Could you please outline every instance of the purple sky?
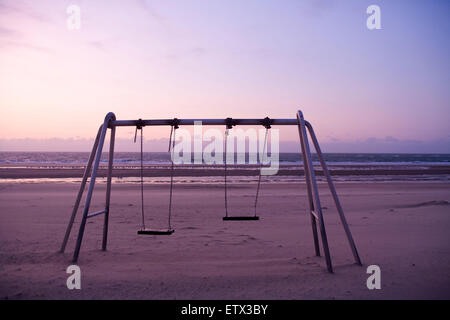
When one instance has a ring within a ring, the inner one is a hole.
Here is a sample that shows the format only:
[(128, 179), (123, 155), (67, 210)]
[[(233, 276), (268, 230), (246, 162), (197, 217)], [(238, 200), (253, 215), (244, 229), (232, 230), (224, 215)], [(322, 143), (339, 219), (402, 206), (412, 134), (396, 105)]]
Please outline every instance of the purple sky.
[[(106, 112), (113, 111), (120, 119), (155, 118), (295, 117), (296, 110), (301, 108), (309, 121), (313, 123), (326, 152), (450, 152), (449, 78), (450, 64), (449, 58), (450, 1), (380, 0), (316, 1), (207, 0), (151, 1), (80, 0), (62, 1), (39, 0), (33, 1), (1, 0), (0, 8), (0, 150), (87, 151)], [(368, 30), (366, 26), (366, 9), (371, 3), (381, 7), (381, 30)], [(283, 151), (298, 151), (296, 128), (283, 129), (280, 133)], [(69, 30), (66, 26), (68, 16), (66, 10), (71, 3), (81, 8), (81, 29)], [(147, 130), (148, 145), (159, 148), (160, 139), (168, 139), (169, 128)], [(118, 150), (134, 150), (132, 129), (120, 129), (118, 135), (123, 141)]]

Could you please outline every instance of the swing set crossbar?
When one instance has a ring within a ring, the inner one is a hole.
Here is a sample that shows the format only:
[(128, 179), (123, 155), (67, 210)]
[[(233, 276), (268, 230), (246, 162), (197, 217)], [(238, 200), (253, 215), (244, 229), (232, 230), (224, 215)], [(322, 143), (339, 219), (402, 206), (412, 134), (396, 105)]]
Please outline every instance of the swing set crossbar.
[[(173, 119), (157, 119), (153, 120), (119, 120), (111, 121), (110, 126), (121, 127), (129, 126), (136, 127), (137, 125), (148, 126), (169, 126), (173, 124)], [(223, 125), (227, 125), (227, 119), (177, 119), (179, 125), (189, 126), (194, 125), (199, 122), (203, 125), (219, 126)], [(233, 125), (264, 125), (266, 119), (238, 119), (232, 118)], [(270, 119), (272, 125), (283, 125), (281, 126), (290, 125), (298, 125), (298, 119)]]
[[(218, 126), (225, 125), (229, 130), (232, 126), (261, 125), (267, 129), (274, 125), (287, 126), (298, 126), (302, 160), (304, 168), (309, 210), (316, 256), (320, 256), (319, 240), (321, 240), (328, 271), (332, 274), (333, 270), (328, 244), (318, 187), (313, 165), (309, 139), (311, 140), (335, 204), (356, 264), (362, 265), (358, 252), (347, 222), (331, 176), (325, 161), (312, 125), (304, 119), (302, 111), (298, 110), (295, 119), (240, 119), (227, 118), (223, 119), (185, 119), (127, 120), (117, 120), (113, 112), (108, 113), (98, 131), (80, 186), (60, 250), (61, 254), (65, 250), (86, 185), (90, 176), (88, 189), (72, 261), (76, 263), (79, 255), (87, 219), (104, 213), (102, 250), (106, 250), (109, 218), (115, 136), (116, 127), (123, 127), (164, 126), (193, 125), (197, 124)], [(105, 209), (94, 213), (88, 213), (101, 158), (102, 152), (108, 129), (111, 131), (106, 189)], [(160, 230), (140, 229), (137, 234), (173, 234), (169, 221), (169, 229)], [(222, 218), (226, 220), (257, 220), (256, 214), (252, 217), (236, 217), (230, 216)]]

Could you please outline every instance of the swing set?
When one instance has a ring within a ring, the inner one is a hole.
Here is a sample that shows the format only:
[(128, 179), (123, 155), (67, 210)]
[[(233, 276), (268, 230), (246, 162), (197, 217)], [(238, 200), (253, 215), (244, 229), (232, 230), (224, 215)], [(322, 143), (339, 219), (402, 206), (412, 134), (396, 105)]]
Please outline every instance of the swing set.
[[(317, 183), (312, 161), (307, 132), (308, 131), (333, 198), (356, 264), (362, 264), (331, 177), (312, 126), (308, 121), (304, 120), (302, 112), (298, 110), (296, 119), (271, 119), (267, 117), (263, 119), (183, 119), (141, 120), (116, 120), (114, 113), (108, 113), (98, 131), (81, 183), (69, 221), (61, 247), (60, 252), (64, 253), (89, 176), (90, 180), (72, 261), (77, 263), (87, 220), (98, 215), (104, 215), (102, 250), (105, 251), (107, 246), (108, 226), (110, 210), (110, 201), (114, 153), (115, 133), (117, 127), (136, 127), (134, 142), (136, 142), (139, 130), (140, 134), (140, 162), (141, 228), (137, 231), (137, 235), (171, 235), (175, 232), (171, 225), (173, 185), (174, 181), (174, 171), (175, 167), (173, 159), (176, 136), (176, 130), (182, 125), (194, 125), (196, 121), (201, 121), (202, 125), (226, 125), (224, 154), (226, 155), (227, 139), (230, 129), (237, 125), (262, 125), (266, 128), (262, 155), (266, 153), (268, 131), (273, 125), (288, 126), (298, 126), (302, 158), (304, 168), (315, 251), (316, 256), (320, 256), (319, 238), (317, 229), (319, 229), (328, 271), (332, 274), (333, 270)], [(161, 229), (147, 228), (145, 224), (144, 199), (143, 130), (144, 126), (167, 126), (171, 126), (169, 142), (169, 152), (171, 152), (170, 183), (167, 229)], [(111, 129), (106, 189), (105, 209), (95, 212), (89, 213), (90, 205), (97, 175), (104, 143), (108, 129)], [(223, 221), (258, 221), (257, 209), (261, 180), (261, 171), (264, 161), (260, 158), (260, 167), (254, 204), (254, 215), (237, 216), (229, 215), (227, 185), (227, 161), (224, 162), (224, 187), (225, 195), (224, 199), (225, 213)]]
[(137, 234), (142, 235), (171, 235), (174, 231), (171, 226), (172, 199), (173, 191), (174, 164), (173, 159), (173, 151), (175, 143), (175, 130), (179, 128), (178, 124), (178, 120), (175, 118), (172, 123), (169, 141), (169, 153), (172, 149), (171, 159), (170, 190), (169, 202), (168, 217), (168, 229), (150, 229), (146, 228), (145, 223), (144, 200), (144, 189), (143, 156), (143, 128), (142, 119), (137, 120), (139, 123), (136, 127), (134, 142), (136, 142), (137, 132), (140, 129), (140, 177), (141, 199), (141, 214), (142, 218), (141, 223), (141, 229), (137, 231)]

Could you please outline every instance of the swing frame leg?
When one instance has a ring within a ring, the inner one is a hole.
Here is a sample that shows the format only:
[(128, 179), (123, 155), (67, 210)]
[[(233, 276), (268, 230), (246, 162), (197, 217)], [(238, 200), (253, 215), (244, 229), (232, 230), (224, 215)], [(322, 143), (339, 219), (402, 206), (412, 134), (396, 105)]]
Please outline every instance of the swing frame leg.
[[(313, 213), (315, 206), (312, 194), (312, 183), (309, 168), (308, 162), (306, 156), (306, 152), (303, 152), (305, 150), (304, 143), (301, 133), (300, 135), (300, 141), (302, 152), (302, 158), (303, 160), (305, 177), (307, 188), (308, 202), (310, 210), (310, 216), (314, 242), (315, 254), (316, 256), (320, 256), (320, 247), (317, 228), (316, 218)], [(300, 134), (300, 128), (299, 129)]]
[(108, 227), (109, 217), (110, 202), (111, 190), (112, 177), (113, 163), (114, 155), (115, 133), (116, 128), (113, 125), (111, 129), (110, 140), (109, 159), (108, 168), (107, 185), (105, 205), (105, 209), (104, 224), (103, 231), (102, 250), (106, 252), (107, 244)]
[(64, 253), (71, 231), (81, 200), (90, 171), (91, 171), (92, 165), (95, 155), (99, 142), (100, 135), (102, 130), (102, 126), (100, 126), (93, 147), (86, 167), (84, 173), (80, 187), (73, 209), (67, 228), (65, 234), (60, 250), (60, 253)]
[[(321, 207), (317, 183), (313, 166), (311, 154), (309, 146), (307, 134), (305, 126), (305, 121), (302, 113), (299, 109), (297, 116), (300, 140), (301, 140), (302, 151), (304, 162), (305, 172), (307, 171), (306, 177), (307, 183), (308, 198), (314, 200), (309, 203), (314, 205), (314, 210), (310, 208), (311, 209), (310, 213), (318, 222), (320, 232), (322, 240), (322, 245), (326, 261), (328, 271), (333, 274), (333, 269), (329, 249), (324, 220)], [(313, 225), (312, 223), (314, 235), (314, 222)], [(314, 239), (314, 240), (316, 244), (316, 239)], [(316, 249), (316, 255), (318, 250)]]
[[(76, 264), (80, 251), (83, 237), (87, 219), (100, 214), (105, 214), (104, 221), (103, 234), (102, 249), (106, 251), (108, 229), (109, 211), (111, 188), (112, 171), (113, 165), (113, 159), (115, 136), (115, 127), (111, 125), (111, 122), (116, 120), (114, 113), (108, 113), (103, 124), (100, 128), (89, 159), (75, 204), (66, 232), (61, 248), (60, 252), (64, 252), (78, 209), (85, 187), (89, 173), (93, 164), (88, 191), (85, 201), (82, 218), (74, 251), (72, 261)], [(107, 131), (110, 126), (111, 130), (110, 149), (109, 157), (107, 183), (105, 209), (101, 211), (89, 214), (89, 210), (98, 170), (101, 158), (102, 151), (106, 136)]]
[(356, 264), (363, 266), (360, 258), (354, 241), (349, 227), (344, 214), (343, 209), (340, 202), (331, 176), (325, 161), (316, 136), (312, 126), (308, 121), (305, 121), (305, 125), (309, 132), (322, 168), (327, 180), (328, 186), (330, 190), (336, 206), (338, 213), (349, 243)]

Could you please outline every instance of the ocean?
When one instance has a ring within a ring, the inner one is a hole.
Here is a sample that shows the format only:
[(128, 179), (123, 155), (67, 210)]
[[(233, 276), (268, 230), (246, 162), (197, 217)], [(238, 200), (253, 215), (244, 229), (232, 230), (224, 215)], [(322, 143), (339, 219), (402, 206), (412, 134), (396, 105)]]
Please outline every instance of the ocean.
[[(324, 156), (335, 181), (346, 182), (362, 181), (367, 182), (402, 181), (450, 181), (450, 154), (387, 154), (345, 153), (326, 153)], [(83, 173), (82, 169), (89, 157), (89, 153), (85, 152), (0, 152), (0, 183), (33, 183), (50, 182), (79, 183)], [(218, 184), (223, 183), (223, 175), (220, 170), (222, 163), (218, 166), (207, 164), (200, 165), (192, 164), (184, 164), (175, 167), (177, 171), (175, 183), (197, 183)], [(139, 183), (139, 179), (140, 153), (136, 152), (116, 152), (114, 160), (115, 168), (113, 182), (118, 183)], [(143, 157), (146, 170), (151, 170), (144, 176), (145, 183), (169, 183), (170, 154), (162, 152), (146, 152)], [(301, 153), (279, 153), (279, 174), (272, 176), (265, 176), (264, 180), (269, 180), (273, 182), (293, 182), (304, 181), (304, 176), (295, 172), (302, 169)], [(248, 166), (249, 154), (245, 154), (246, 163), (229, 167), (229, 183), (254, 183), (256, 177), (254, 172), (260, 168), (253, 163)], [(101, 157), (102, 167), (108, 163), (108, 153), (104, 152)], [(313, 153), (313, 162), (316, 168), (320, 167), (317, 156)], [(325, 183), (325, 178), (319, 174), (316, 179), (321, 183)], [(105, 177), (100, 177), (96, 180), (101, 183), (105, 182)], [(163, 175), (153, 170), (159, 170)]]
[[(340, 165), (402, 165), (415, 164), (430, 165), (450, 165), (450, 154), (383, 154), (361, 153), (324, 153), (326, 163)], [(0, 152), (0, 164), (59, 164), (63, 165), (78, 164), (85, 164), (89, 157), (89, 152)], [(149, 165), (166, 164), (170, 164), (170, 154), (165, 152), (144, 152), (144, 163)], [(115, 152), (114, 164), (122, 164), (139, 165), (140, 161), (140, 153), (136, 152)], [(294, 165), (302, 163), (300, 153), (279, 153), (279, 159), (280, 165)], [(106, 163), (108, 158), (108, 152), (103, 152), (101, 162)], [(318, 161), (316, 154), (312, 154), (313, 161), (317, 163)], [(245, 157), (247, 164), (250, 156), (246, 154)]]

